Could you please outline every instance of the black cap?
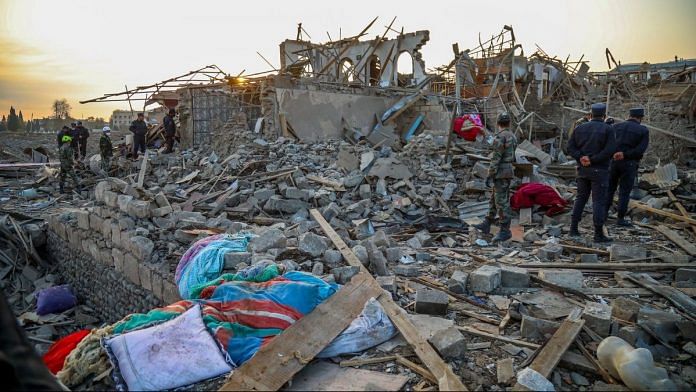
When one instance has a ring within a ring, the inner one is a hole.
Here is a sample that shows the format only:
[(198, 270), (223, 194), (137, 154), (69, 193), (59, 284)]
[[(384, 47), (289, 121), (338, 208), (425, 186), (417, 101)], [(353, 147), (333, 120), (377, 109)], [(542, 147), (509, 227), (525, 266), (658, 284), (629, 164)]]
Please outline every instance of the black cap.
[(509, 114), (507, 112), (503, 112), (498, 115), (497, 120), (498, 123), (508, 123), (511, 121), (510, 118)]
[(75, 127), (77, 125), (74, 121), (73, 123), (72, 121), (71, 126)]
[(82, 121), (77, 121), (77, 125), (82, 125)]
[(597, 116), (600, 117), (606, 115), (606, 105), (603, 103), (596, 103), (591, 105), (591, 111), (593, 116)]
[(644, 117), (644, 109), (639, 107), (634, 107), (636, 108), (631, 108), (629, 111), (629, 116), (632, 117)]
[(175, 109), (171, 108), (170, 110), (169, 108), (169, 114), (174, 115), (176, 113)]

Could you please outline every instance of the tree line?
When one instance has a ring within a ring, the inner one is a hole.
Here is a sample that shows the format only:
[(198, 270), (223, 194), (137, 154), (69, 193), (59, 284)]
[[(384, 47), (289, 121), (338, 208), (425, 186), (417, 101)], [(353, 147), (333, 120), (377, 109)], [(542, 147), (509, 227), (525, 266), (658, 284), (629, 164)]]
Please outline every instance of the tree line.
[[(26, 123), (21, 109), (18, 114), (16, 110), (12, 105), (9, 112), (8, 116), (2, 115), (0, 119), (0, 132), (7, 131), (18, 131), (22, 130), (30, 132), (36, 128), (37, 131), (39, 127), (38, 121), (27, 120)], [(52, 118), (58, 120), (69, 120), (72, 107), (65, 98), (60, 99), (56, 99), (51, 106)]]

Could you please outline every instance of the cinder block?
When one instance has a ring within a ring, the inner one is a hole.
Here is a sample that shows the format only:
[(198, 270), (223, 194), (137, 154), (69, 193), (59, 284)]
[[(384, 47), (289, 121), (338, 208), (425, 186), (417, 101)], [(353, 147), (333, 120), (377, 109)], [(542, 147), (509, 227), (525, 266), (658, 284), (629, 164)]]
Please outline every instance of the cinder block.
[(501, 265), (501, 286), (511, 288), (524, 288), (529, 287), (530, 278), (527, 269), (508, 265)]
[(607, 305), (590, 301), (586, 301), (584, 312), (582, 316), (586, 323), (585, 325), (601, 336), (605, 337), (609, 336), (610, 329), (611, 325), (612, 307)]
[(498, 267), (490, 265), (484, 265), (472, 272), (469, 277), (471, 291), (476, 292), (490, 293), (500, 286), (501, 282), (501, 269)]
[(532, 340), (542, 340), (552, 336), (559, 327), (560, 323), (532, 317), (531, 316), (523, 315), (520, 330), (520, 335), (524, 338)]
[(90, 215), (88, 211), (86, 210), (81, 210), (75, 212), (77, 218), (78, 228), (85, 230), (89, 230), (90, 226), (89, 215)]
[(441, 291), (423, 288), (416, 291), (416, 298), (415, 309), (416, 313), (438, 315), (442, 315), (446, 314), (449, 300), (447, 294)]
[(561, 245), (555, 244), (548, 244), (538, 250), (537, 255), (541, 261), (545, 261), (545, 262), (557, 260), (561, 256), (563, 248)]
[(152, 271), (149, 266), (145, 263), (139, 263), (139, 279), (141, 287), (149, 291), (152, 291)]
[(388, 276), (377, 276), (376, 279), (381, 288), (391, 293), (395, 294), (397, 290), (397, 287), (396, 278), (393, 274)]
[(399, 264), (394, 267), (394, 272), (396, 275), (410, 277), (415, 277), (420, 275), (420, 267), (414, 264)]
[(458, 359), (463, 357), (466, 352), (466, 344), (464, 336), (459, 330), (454, 327), (451, 327), (437, 332), (428, 340), (444, 359)]
[(452, 274), (450, 278), (447, 282), (448, 286), (448, 290), (458, 294), (462, 294), (466, 293), (467, 282), (468, 278), (468, 274), (460, 270), (455, 270)]
[(647, 252), (645, 248), (637, 246), (622, 244), (613, 244), (610, 248), (610, 259), (613, 261), (619, 261), (637, 259), (643, 259), (647, 257)]
[(139, 276), (139, 262), (131, 253), (126, 253), (124, 256), (124, 268), (123, 273), (126, 277), (130, 281), (137, 285), (140, 285)]
[(675, 271), (675, 275), (674, 280), (678, 282), (682, 282), (689, 281), (696, 282), (696, 268), (680, 268)]
[(555, 269), (544, 269), (539, 272), (539, 277), (542, 279), (560, 286), (570, 288), (579, 289), (583, 287), (583, 281), (584, 277), (581, 271), (577, 270)]
[(625, 297), (618, 297), (612, 301), (612, 316), (627, 321), (635, 322), (637, 318), (637, 315), (642, 305), (639, 303), (629, 298)]

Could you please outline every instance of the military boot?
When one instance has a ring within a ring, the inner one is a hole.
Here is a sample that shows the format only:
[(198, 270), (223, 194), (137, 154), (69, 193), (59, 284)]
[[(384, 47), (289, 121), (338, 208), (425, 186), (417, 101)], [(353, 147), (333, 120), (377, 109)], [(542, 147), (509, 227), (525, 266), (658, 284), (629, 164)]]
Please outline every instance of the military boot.
[(571, 222), (570, 233), (569, 231), (569, 236), (574, 237), (580, 237), (580, 234), (578, 228), (578, 222)]
[(492, 222), (492, 221), (489, 217), (485, 217), (483, 222), (482, 222), (473, 226), (480, 231), (485, 234), (489, 234)]
[(503, 242), (508, 240), (511, 239), (512, 235), (510, 229), (510, 223), (509, 221), (501, 224), (500, 230), (498, 233), (492, 240), (494, 243), (499, 242)]
[(612, 238), (608, 237), (604, 234), (603, 227), (604, 226), (595, 226), (594, 237), (594, 242), (601, 243), (612, 242), (613, 240)]
[(617, 217), (616, 225), (618, 226), (627, 227), (632, 227), (633, 225), (631, 221), (622, 216), (618, 216), (620, 217)]

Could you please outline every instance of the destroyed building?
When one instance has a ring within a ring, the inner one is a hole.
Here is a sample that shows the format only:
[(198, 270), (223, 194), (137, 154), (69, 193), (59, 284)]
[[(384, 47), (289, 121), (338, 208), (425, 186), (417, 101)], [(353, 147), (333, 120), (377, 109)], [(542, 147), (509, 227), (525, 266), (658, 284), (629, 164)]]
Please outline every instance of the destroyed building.
[[(129, 142), (127, 132), (114, 132), (116, 156), (109, 174), (100, 170), (96, 145), (90, 145), (91, 159), (78, 165), (85, 190), (58, 196), (55, 157), (49, 147), (40, 158), (37, 144), (54, 144), (54, 134), (19, 135), (9, 143), (1, 139), (0, 276), (4, 293), (30, 340), (60, 381), (72, 389), (171, 389), (420, 390), (557, 390), (690, 389), (696, 388), (696, 262), (696, 171), (694, 164), (696, 97), (691, 64), (646, 79), (617, 64), (610, 72), (592, 72), (586, 62), (547, 54), (539, 45), (527, 56), (511, 25), (469, 50), (454, 44), (452, 62), (428, 68), (419, 50), (431, 39), (428, 31), (405, 33), (389, 27), (371, 40), (366, 37), (375, 20), (357, 35), (319, 44), (304, 39), (300, 25), (296, 37), (279, 43), (279, 69), (255, 74), (229, 74), (213, 65), (149, 85), (84, 101), (88, 103), (122, 100), (138, 108), (176, 108), (179, 140), (176, 154), (163, 154), (161, 122), (150, 125), (146, 157), (133, 161), (119, 151)], [(621, 121), (630, 106), (643, 105), (651, 141), (631, 203), (632, 229), (607, 228), (616, 240), (602, 247), (585, 238), (567, 238), (569, 211), (576, 193), (575, 162), (563, 153), (570, 128), (593, 102), (607, 102), (610, 115)], [(509, 111), (519, 143), (515, 165), (513, 239), (499, 245), (472, 227), (488, 213), (488, 138), (498, 113)], [(481, 135), (468, 141), (452, 132), (456, 117), (480, 122)], [(522, 190), (529, 183), (556, 197), (554, 204), (541, 204)], [(409, 75), (397, 72), (404, 60), (412, 66)], [(56, 360), (56, 342), (65, 354)], [(184, 354), (168, 348), (180, 344)]]

